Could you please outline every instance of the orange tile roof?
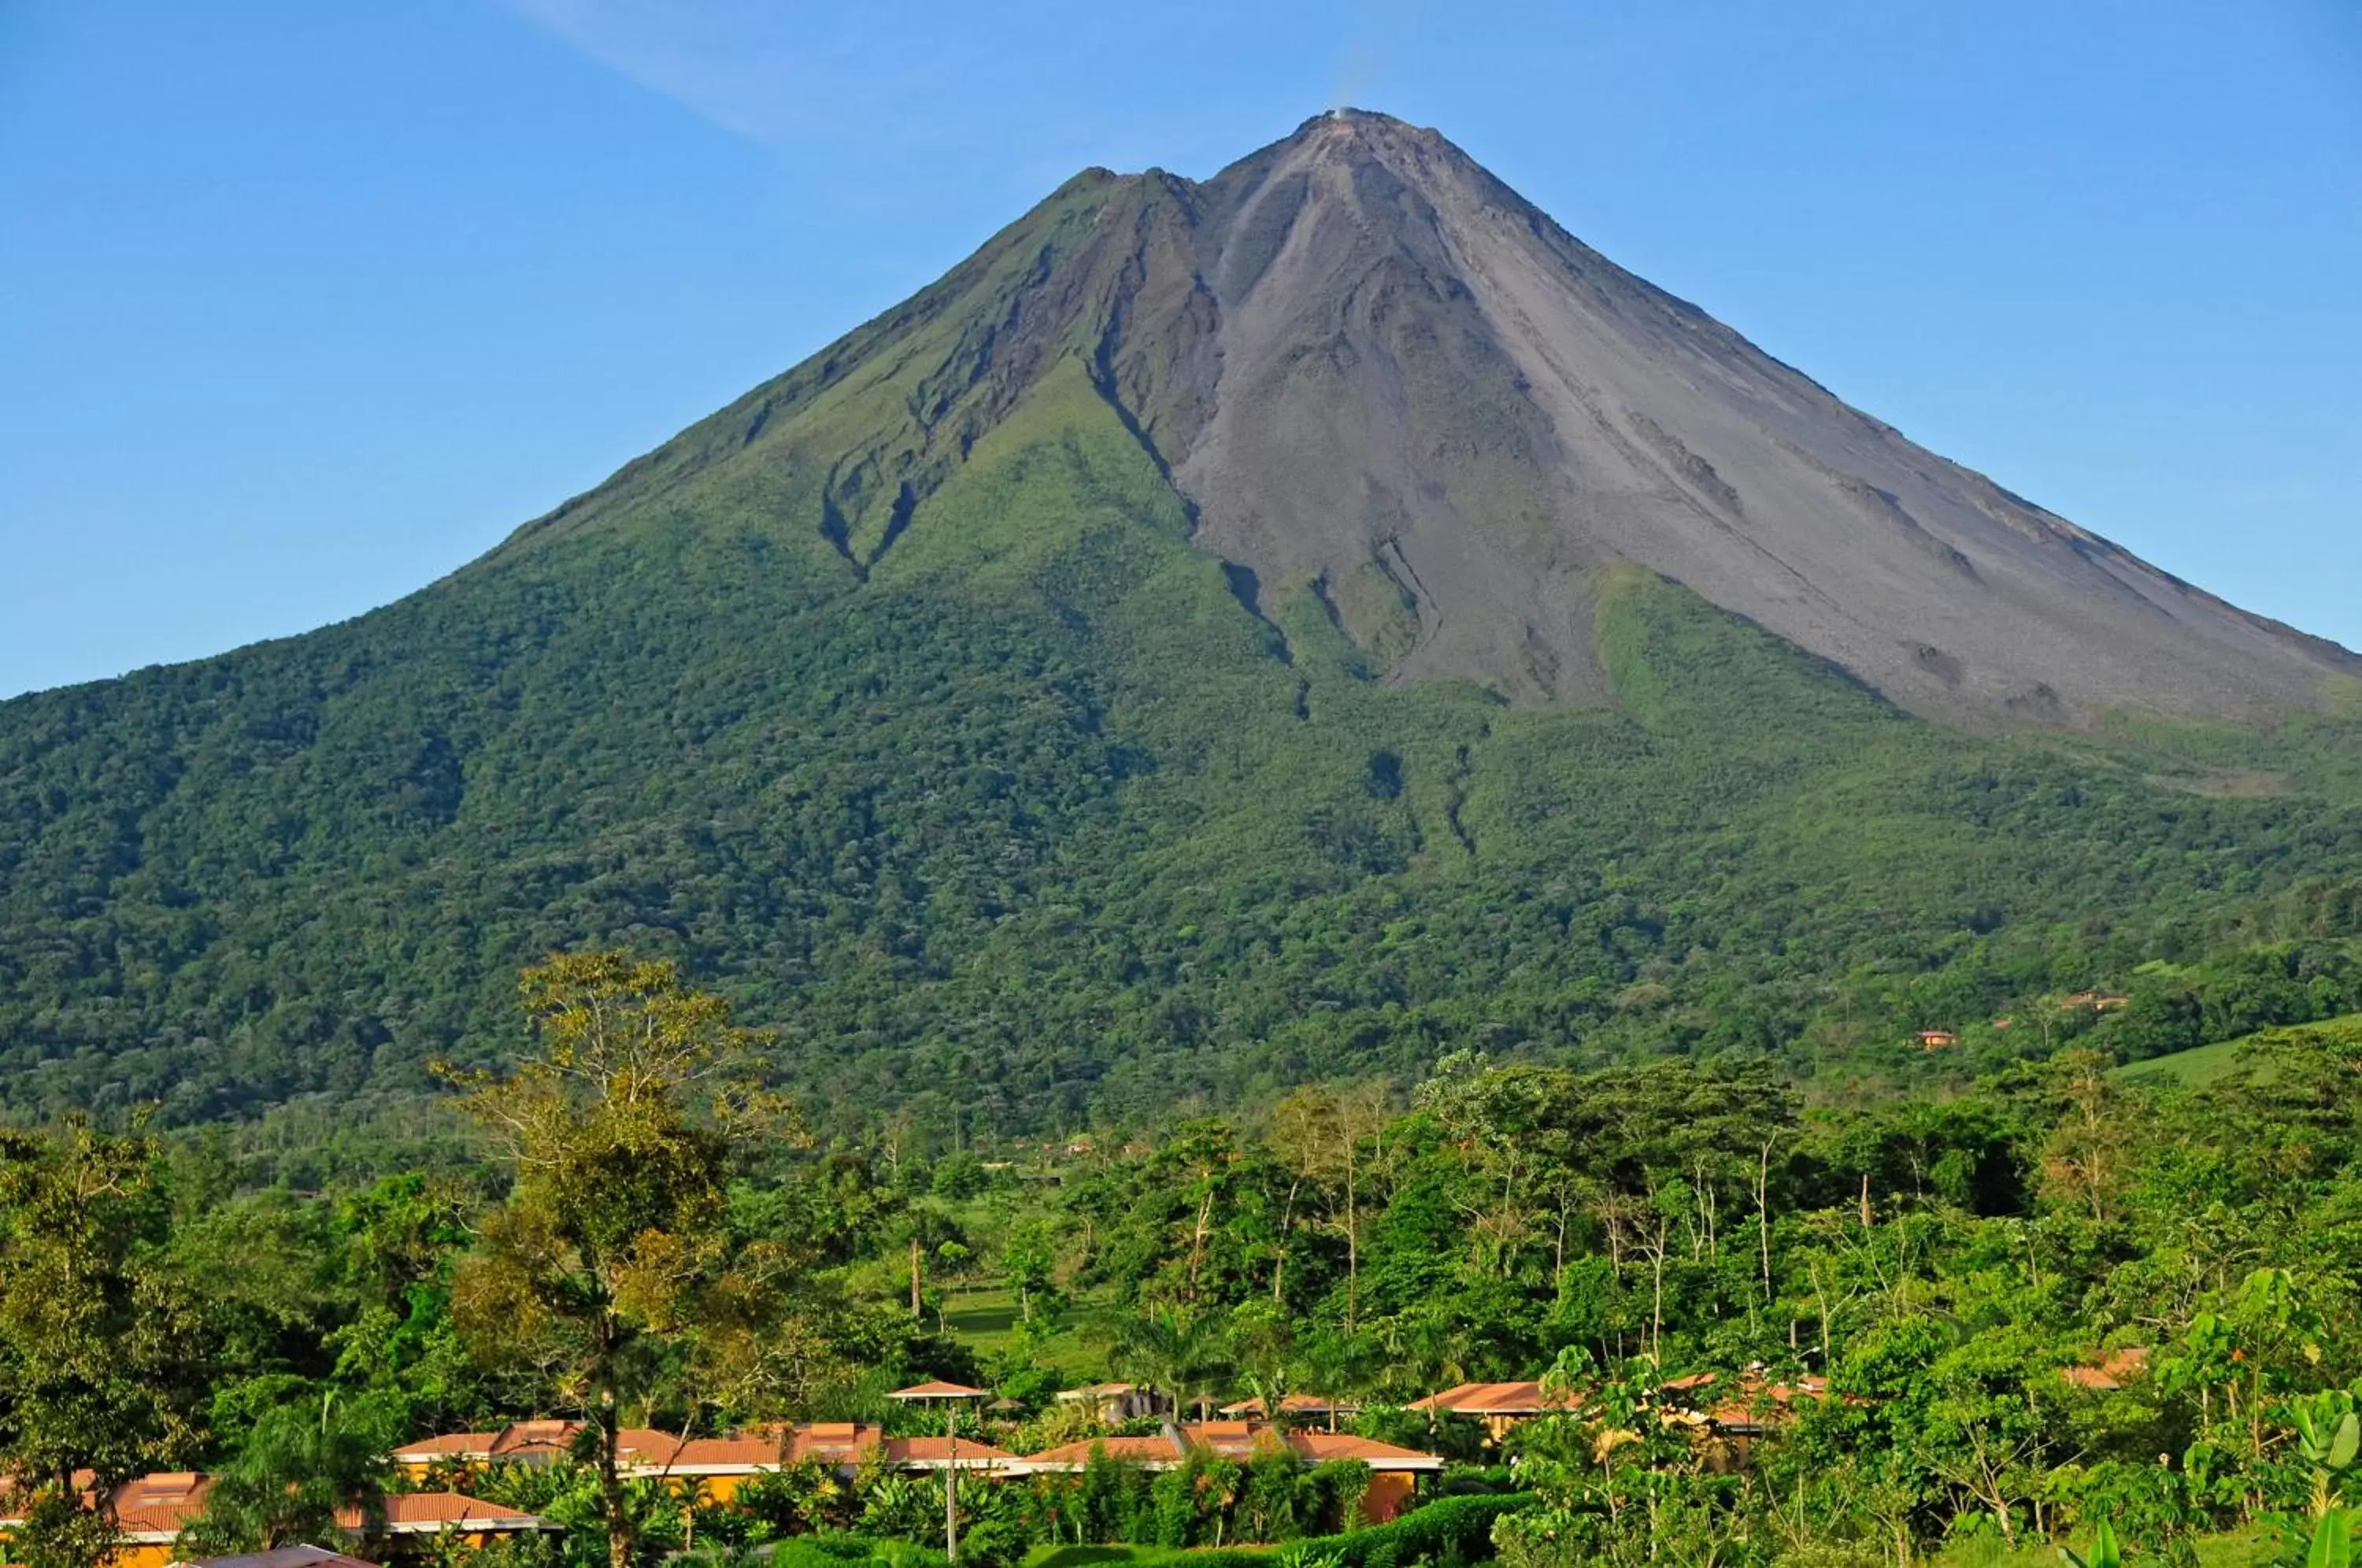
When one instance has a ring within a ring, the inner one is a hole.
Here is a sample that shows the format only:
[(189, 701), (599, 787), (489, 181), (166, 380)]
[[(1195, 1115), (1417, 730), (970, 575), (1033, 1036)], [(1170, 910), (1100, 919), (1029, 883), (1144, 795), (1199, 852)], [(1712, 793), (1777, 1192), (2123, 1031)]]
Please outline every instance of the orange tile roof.
[(401, 1446), (392, 1455), (397, 1463), (426, 1463), (438, 1458), (488, 1458), (500, 1434), (496, 1432), (462, 1432), (432, 1436)]
[(932, 1380), (893, 1392), (886, 1397), (902, 1400), (924, 1400), (977, 1397), (985, 1397), (988, 1391), (940, 1380)]
[(1194, 1423), (1178, 1428), (1179, 1443), (1170, 1435), (1102, 1438), (1061, 1445), (1021, 1461), (1030, 1467), (1048, 1469), (1080, 1468), (1098, 1451), (1112, 1458), (1162, 1468), (1179, 1463), (1187, 1447), (1200, 1448), (1228, 1459), (1242, 1460), (1284, 1446), (1312, 1463), (1339, 1459), (1359, 1460), (1380, 1471), (1440, 1470), (1443, 1463), (1439, 1457), (1349, 1434), (1303, 1430), (1288, 1431), (1244, 1420)]
[(694, 1439), (682, 1442), (667, 1458), (655, 1462), (668, 1473), (679, 1474), (743, 1473), (782, 1465), (787, 1446), (778, 1434), (757, 1436), (738, 1436)]
[(197, 1472), (155, 1473), (128, 1481), (116, 1489), (113, 1500), (116, 1516), (127, 1540), (145, 1544), (175, 1537), (185, 1525), (201, 1512), (213, 1484), (212, 1476)]
[[(569, 1453), (585, 1423), (569, 1419), (541, 1419), (513, 1422), (494, 1432), (467, 1432), (433, 1436), (401, 1446), (391, 1456), (397, 1463), (422, 1464), (447, 1458), (482, 1461), (506, 1461), (532, 1456), (564, 1457)], [(679, 1439), (657, 1430), (624, 1428), (617, 1435), (618, 1455), (626, 1463), (658, 1462), (679, 1446)]]
[[(923, 1469), (944, 1467), (950, 1460), (951, 1439), (944, 1434), (887, 1439), (875, 1426), (852, 1422), (800, 1423), (726, 1437), (691, 1440), (679, 1445), (668, 1463), (649, 1463), (644, 1469), (684, 1475), (750, 1473), (811, 1462), (851, 1467), (877, 1452), (890, 1465)], [(975, 1438), (958, 1439), (957, 1461), (961, 1468), (1017, 1465), (1019, 1457)]]
[(2147, 1374), (2150, 1353), (2149, 1347), (2136, 1346), (2122, 1348), (2109, 1353), (2099, 1364), (2072, 1366), (2063, 1370), (2062, 1375), (2070, 1383), (2097, 1391), (2113, 1392)]
[(1166, 1435), (1107, 1437), (1064, 1444), (1024, 1458), (1025, 1464), (1038, 1468), (1081, 1468), (1098, 1452), (1116, 1460), (1153, 1464), (1177, 1463), (1181, 1456), (1179, 1447)]
[(1572, 1395), (1547, 1393), (1538, 1380), (1490, 1383), (1465, 1383), (1413, 1402), (1409, 1408), (1421, 1410), (1437, 1409), (1469, 1415), (1530, 1415), (1568, 1408), (1576, 1401)]
[[(480, 1534), (555, 1528), (541, 1518), (524, 1511), (447, 1491), (388, 1495), (384, 1499), (386, 1529), (392, 1534), (438, 1533), (446, 1528)], [(348, 1529), (359, 1530), (364, 1521), (359, 1509), (340, 1510), (337, 1522)]]
[(1317, 1463), (1336, 1460), (1361, 1461), (1375, 1472), (1396, 1471), (1441, 1470), (1444, 1463), (1440, 1457), (1348, 1433), (1300, 1430), (1288, 1433), (1286, 1441), (1307, 1461)]
[[(1359, 1407), (1351, 1401), (1331, 1401), (1322, 1397), (1308, 1393), (1293, 1393), (1283, 1396), (1280, 1404), (1282, 1413), (1318, 1416), (1326, 1416), (1333, 1408), (1339, 1414), (1357, 1414)], [(1226, 1417), (1262, 1418), (1266, 1413), (1261, 1397), (1255, 1397), (1220, 1408), (1220, 1413)]]
[[(953, 1462), (952, 1440), (944, 1435), (887, 1439), (884, 1445), (888, 1462), (894, 1464), (941, 1468)], [(977, 1441), (963, 1438), (957, 1441), (956, 1463), (961, 1468), (1010, 1465), (1020, 1463), (1018, 1456)]]
[(1734, 1430), (1759, 1430), (1784, 1419), (1784, 1412), (1800, 1398), (1816, 1399), (1827, 1397), (1827, 1379), (1802, 1374), (1792, 1380), (1773, 1381), (1757, 1370), (1733, 1375), (1700, 1373), (1665, 1381), (1661, 1386), (1664, 1391), (1676, 1396), (1701, 1393), (1722, 1396), (1702, 1409), (1694, 1409), (1691, 1419)]

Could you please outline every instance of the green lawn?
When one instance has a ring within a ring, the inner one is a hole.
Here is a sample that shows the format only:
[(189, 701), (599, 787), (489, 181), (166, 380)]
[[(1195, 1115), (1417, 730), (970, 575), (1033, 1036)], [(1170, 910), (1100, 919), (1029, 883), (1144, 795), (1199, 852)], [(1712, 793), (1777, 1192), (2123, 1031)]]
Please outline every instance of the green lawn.
[[(1109, 1376), (1108, 1353), (1122, 1316), (1120, 1309), (1106, 1296), (1087, 1293), (1065, 1301), (1057, 1318), (1057, 1326), (1036, 1353), (1043, 1363), (1078, 1381), (1100, 1379)], [(1016, 1338), (1021, 1310), (1014, 1291), (1004, 1286), (980, 1285), (955, 1291), (944, 1304), (944, 1325), (955, 1337), (987, 1357), (1009, 1350)]]
[[(2238, 1052), (2259, 1035), (2252, 1035), (2127, 1064), (2115, 1069), (2115, 1075), (2126, 1081), (2170, 1080), (2193, 1088), (2217, 1081), (2235, 1070)], [(2362, 1012), (2280, 1031), (2263, 1032), (2306, 1035), (2321, 1032), (2362, 1031)]]

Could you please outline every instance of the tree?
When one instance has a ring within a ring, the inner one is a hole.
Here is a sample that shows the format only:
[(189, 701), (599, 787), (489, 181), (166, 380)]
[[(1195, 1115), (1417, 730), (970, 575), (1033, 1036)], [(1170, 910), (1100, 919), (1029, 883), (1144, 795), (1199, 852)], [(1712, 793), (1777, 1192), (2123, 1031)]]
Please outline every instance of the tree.
[(626, 1411), (649, 1397), (668, 1350), (695, 1357), (701, 1345), (745, 1343), (748, 1311), (761, 1304), (735, 1265), (725, 1197), (734, 1163), (761, 1122), (778, 1112), (749, 1088), (759, 1040), (731, 1023), (726, 1003), (684, 987), (674, 965), (603, 953), (557, 957), (523, 974), (521, 991), (535, 1038), (533, 1050), (511, 1077), (465, 1076), (466, 1109), (499, 1140), (513, 1176), (512, 1195), (480, 1224), (479, 1245), (455, 1278), (454, 1315), (464, 1335), (487, 1361), (537, 1369), (554, 1396), (586, 1421), (613, 1568), (630, 1568), (636, 1532), (619, 1467), (619, 1433)]
[(0, 1468), (28, 1504), (25, 1525), (11, 1541), (13, 1560), (33, 1568), (83, 1568), (105, 1560), (116, 1543), (111, 1497), (121, 1482), (186, 1452), (194, 1441), (193, 1415), (201, 1382), (194, 1313), (180, 1286), (153, 1260), (165, 1216), (156, 1185), (157, 1150), (145, 1136), (112, 1137), (73, 1121), (54, 1137), (16, 1132), (0, 1134)]
[(1170, 1397), (1176, 1414), (1193, 1399), (1202, 1407), (1207, 1403), (1209, 1388), (1229, 1371), (1222, 1337), (1211, 1319), (1171, 1307), (1157, 1307), (1125, 1326), (1115, 1342), (1111, 1359), (1123, 1375)]
[(2062, 1112), (2041, 1153), (2045, 1180), (2061, 1200), (2086, 1206), (2095, 1224), (2111, 1220), (2130, 1162), (2131, 1134), (2125, 1119), (2122, 1095), (2106, 1075), (2109, 1060), (2096, 1052), (2077, 1047), (2064, 1052), (2048, 1066), (2051, 1088)]
[(1282, 1299), (1281, 1271), (1288, 1253), (1289, 1234), (1300, 1190), (1306, 1183), (1328, 1187), (1336, 1197), (1335, 1220), (1346, 1242), (1345, 1330), (1351, 1335), (1358, 1327), (1362, 1205), (1374, 1156), (1370, 1144), (1383, 1142), (1388, 1088), (1383, 1081), (1368, 1081), (1335, 1091), (1312, 1086), (1291, 1092), (1275, 1110), (1270, 1139), (1273, 1150), (1292, 1178), (1282, 1222), (1278, 1259), (1274, 1265), (1273, 1299)]
[[(316, 1411), (303, 1406), (281, 1407), (259, 1421), (240, 1454), (215, 1478), (202, 1515), (184, 1529), (177, 1549), (183, 1558), (225, 1555), (374, 1536), (382, 1529), (385, 1494), (392, 1471), (385, 1452), (399, 1436), (381, 1407), (342, 1408), (331, 1394), (324, 1397)], [(340, 1515), (358, 1520), (348, 1529)]]

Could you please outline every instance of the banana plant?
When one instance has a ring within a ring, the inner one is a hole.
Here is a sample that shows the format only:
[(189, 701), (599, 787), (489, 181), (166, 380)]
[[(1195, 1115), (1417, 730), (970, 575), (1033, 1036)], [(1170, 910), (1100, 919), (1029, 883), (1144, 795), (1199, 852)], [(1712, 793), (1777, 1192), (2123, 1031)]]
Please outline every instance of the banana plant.
[[(2088, 1556), (2063, 1546), (2058, 1549), (2060, 1557), (2072, 1568), (2122, 1568), (2123, 1562), (2120, 1545), (2111, 1525), (2103, 1521), (2097, 1525), (2093, 1541)], [(2350, 1568), (2342, 1560), (2334, 1568)], [(2323, 1568), (2317, 1564), (2308, 1564), (2308, 1568)]]
[(2362, 1417), (2357, 1417), (2352, 1394), (2333, 1390), (2295, 1401), (2290, 1408), (2300, 1451), (2312, 1467), (2312, 1512), (2316, 1519), (2326, 1519), (2333, 1511), (2333, 1497), (2337, 1476), (2353, 1466), (2362, 1444)]
[[(2353, 1554), (2351, 1532), (2347, 1510), (2334, 1507), (2323, 1514), (2319, 1519), (2306, 1554), (2305, 1568), (2352, 1568)], [(2354, 1418), (2350, 1413), (2345, 1419), (2347, 1425), (2353, 1423)]]

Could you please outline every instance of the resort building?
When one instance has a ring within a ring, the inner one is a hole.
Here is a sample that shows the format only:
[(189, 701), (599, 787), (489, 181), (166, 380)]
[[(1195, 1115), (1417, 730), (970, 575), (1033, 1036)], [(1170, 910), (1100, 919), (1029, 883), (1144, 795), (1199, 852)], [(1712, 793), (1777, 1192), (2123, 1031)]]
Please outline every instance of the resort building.
[(1242, 1463), (1273, 1448), (1286, 1449), (1309, 1463), (1355, 1460), (1370, 1468), (1371, 1481), (1361, 1506), (1365, 1520), (1377, 1524), (1396, 1517), (1415, 1494), (1419, 1475), (1440, 1473), (1444, 1462), (1435, 1456), (1352, 1435), (1312, 1430), (1285, 1430), (1242, 1419), (1173, 1425), (1155, 1436), (1107, 1437), (1069, 1443), (1024, 1458), (1021, 1463), (1032, 1473), (1080, 1472), (1097, 1453), (1153, 1470), (1172, 1469), (1183, 1463), (1193, 1448)]

